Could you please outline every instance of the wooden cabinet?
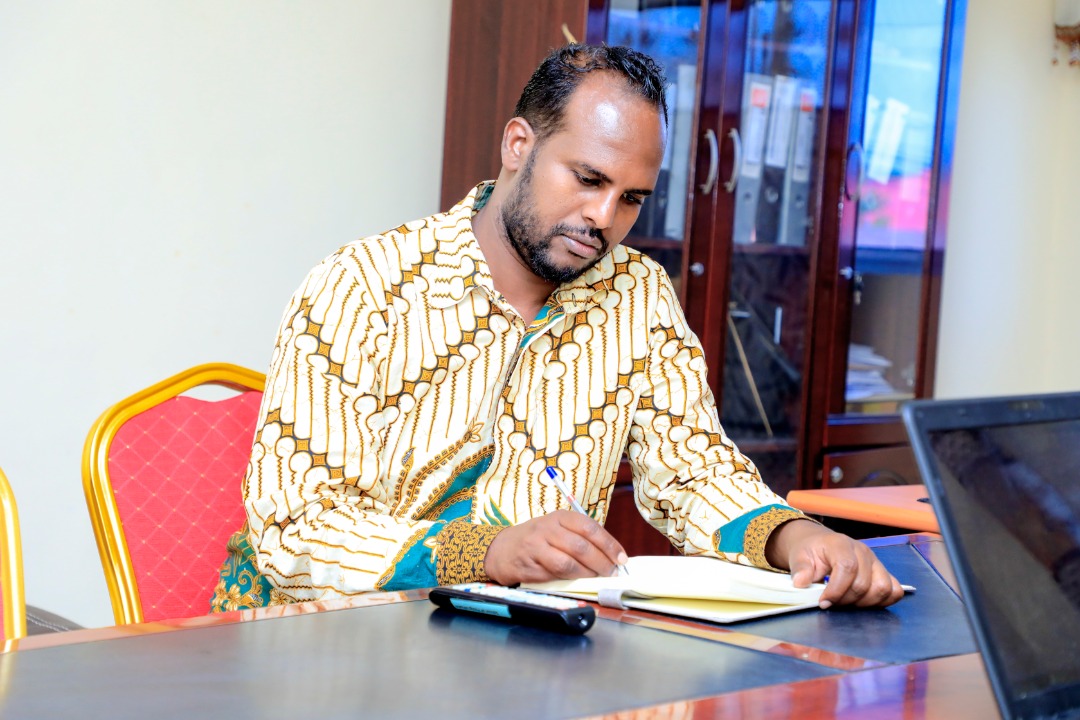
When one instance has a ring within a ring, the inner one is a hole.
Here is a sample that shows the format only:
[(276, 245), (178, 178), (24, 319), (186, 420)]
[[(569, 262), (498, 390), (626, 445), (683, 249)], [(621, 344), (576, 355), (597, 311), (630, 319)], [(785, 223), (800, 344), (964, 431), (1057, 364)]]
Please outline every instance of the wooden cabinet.
[(864, 487), (888, 485), (906, 485), (917, 484), (921, 482), (913, 451), (909, 445), (894, 446), (850, 451), (835, 451), (823, 455), (822, 472), (826, 487)]
[[(691, 326), (702, 340), (723, 425), (778, 493), (830, 484), (823, 471), (856, 461), (861, 452), (882, 472), (912, 480), (896, 409), (904, 399), (931, 394), (964, 0), (577, 0), (494, 3), (484, 0), (453, 0), (441, 204), (450, 207), (480, 180), (497, 176), (499, 139), (523, 85), (542, 56), (571, 37), (594, 43), (629, 44), (654, 56), (664, 67), (669, 85), (669, 142), (658, 185), (626, 242), (656, 257), (671, 275)], [(641, 534), (626, 478), (621, 478), (608, 525), (635, 553), (665, 551), (664, 539)]]

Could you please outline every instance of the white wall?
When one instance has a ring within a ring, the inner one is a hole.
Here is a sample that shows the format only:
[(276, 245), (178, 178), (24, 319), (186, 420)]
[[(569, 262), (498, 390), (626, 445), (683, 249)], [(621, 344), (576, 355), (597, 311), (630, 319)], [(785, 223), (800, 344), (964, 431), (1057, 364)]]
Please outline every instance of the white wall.
[(1077, 211), (1080, 206), (1080, 67), (1067, 69), (1067, 81), (1061, 83), (1061, 105), (1058, 110), (1059, 130), (1057, 136), (1061, 154), (1057, 161), (1057, 171), (1054, 181), (1056, 189), (1054, 205), (1054, 243), (1046, 266), (1054, 270), (1053, 296), (1047, 299), (1054, 311), (1048, 332), (1054, 339), (1048, 372), (1056, 389), (1080, 390), (1080, 267), (1080, 215)]
[(1062, 67), (1058, 74), (1059, 82), (1056, 91), (1059, 97), (1056, 171), (1052, 177), (1055, 190), (1053, 210), (1053, 243), (1044, 263), (1053, 277), (1049, 295), (1044, 298), (1052, 313), (1047, 330), (1049, 353), (1047, 373), (1052, 384), (1051, 389), (1080, 390), (1080, 212), (1080, 85), (1080, 67)]
[(112, 614), (80, 487), (80, 454), (87, 429), (99, 413), (118, 399), (195, 363), (226, 360), (265, 371), (278, 321), (289, 296), (312, 265), (344, 242), (437, 210), (447, 67), (450, 0), (306, 0), (189, 0), (165, 3), (136, 0), (6, 0), (0, 4), (0, 379), (0, 463), (12, 481), (21, 516), (28, 601), (90, 626), (112, 624)]
[(1076, 316), (1080, 303), (1080, 221), (1076, 213), (1080, 183), (1080, 68), (1053, 64), (1053, 0), (969, 0), (948, 242), (945, 264), (936, 392), (939, 397), (952, 397), (1080, 390), (1080, 321)]

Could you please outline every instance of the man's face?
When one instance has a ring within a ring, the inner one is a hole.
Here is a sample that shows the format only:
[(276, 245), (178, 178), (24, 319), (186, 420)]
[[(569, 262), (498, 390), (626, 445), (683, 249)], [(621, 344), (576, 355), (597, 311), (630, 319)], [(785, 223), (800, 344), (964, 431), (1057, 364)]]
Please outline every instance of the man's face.
[(566, 107), (563, 126), (538, 143), (533, 143), (502, 208), (501, 217), (507, 240), (531, 272), (553, 284), (561, 284), (579, 277), (625, 238), (640, 212), (642, 202), (653, 190), (661, 163), (665, 139), (663, 122), (657, 110), (645, 100), (626, 90), (620, 77), (601, 72), (585, 79), (572, 95)]

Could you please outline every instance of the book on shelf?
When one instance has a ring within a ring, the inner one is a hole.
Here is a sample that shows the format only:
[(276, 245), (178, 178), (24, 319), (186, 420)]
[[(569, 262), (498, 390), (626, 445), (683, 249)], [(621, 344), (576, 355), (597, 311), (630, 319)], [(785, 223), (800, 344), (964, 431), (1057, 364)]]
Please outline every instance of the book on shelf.
[(638, 609), (719, 623), (729, 623), (817, 607), (825, 584), (815, 583), (806, 588), (794, 588), (791, 574), (740, 565), (715, 558), (675, 556), (635, 556), (626, 563), (627, 574), (608, 577), (596, 577), (528, 584), (522, 584), (521, 588), (557, 595), (594, 601), (604, 606), (620, 609)]

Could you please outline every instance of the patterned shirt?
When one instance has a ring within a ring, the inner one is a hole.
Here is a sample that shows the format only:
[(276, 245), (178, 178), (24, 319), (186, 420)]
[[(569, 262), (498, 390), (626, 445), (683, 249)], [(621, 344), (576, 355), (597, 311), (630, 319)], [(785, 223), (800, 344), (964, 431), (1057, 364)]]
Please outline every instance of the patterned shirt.
[[(775, 526), (802, 515), (787, 506), (763, 484), (755, 467), (722, 432), (699, 341), (688, 327), (664, 269), (636, 250), (617, 246), (581, 277), (556, 289), (535, 320), (527, 324), (497, 290), (472, 229), (472, 218), (494, 186), (486, 182), (451, 210), (345, 245), (311, 272), (285, 311), (268, 377), (259, 424), (243, 489), (248, 516), (247, 539), (259, 570), (280, 598), (300, 600), (486, 579), (482, 565), (488, 546), (501, 528), (567, 507), (567, 500), (546, 479), (546, 467), (557, 468), (588, 513), (602, 523), (608, 512), (618, 467), (624, 451), (632, 469), (635, 501), (642, 515), (684, 554), (716, 556), (765, 568), (764, 543)], [(224, 603), (221, 586), (214, 608), (233, 609), (237, 603)]]

